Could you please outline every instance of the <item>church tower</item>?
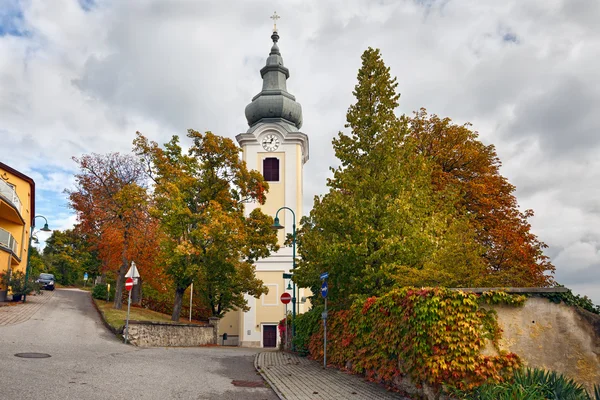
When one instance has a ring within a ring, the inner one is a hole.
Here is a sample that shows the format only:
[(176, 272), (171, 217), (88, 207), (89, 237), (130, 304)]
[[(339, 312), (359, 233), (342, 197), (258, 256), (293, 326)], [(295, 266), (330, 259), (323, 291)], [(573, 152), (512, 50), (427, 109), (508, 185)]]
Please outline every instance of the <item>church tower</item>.
[[(278, 213), (279, 223), (286, 227), (278, 232), (279, 244), (283, 247), (269, 258), (256, 261), (256, 276), (263, 281), (270, 292), (257, 299), (250, 296), (245, 296), (250, 308), (249, 312), (233, 311), (227, 314), (220, 323), (220, 335), (227, 333), (229, 338), (237, 338), (237, 344), (250, 347), (275, 347), (279, 341), (277, 328), (277, 324), (285, 316), (285, 306), (280, 302), (280, 297), (285, 291), (293, 295), (290, 285), (290, 280), (282, 278), (284, 273), (290, 273), (292, 269), (292, 248), (283, 246), (284, 238), (293, 232), (294, 222), (298, 224), (302, 214), (303, 182), (303, 167), (309, 157), (309, 143), (307, 135), (299, 131), (302, 125), (302, 108), (293, 95), (287, 91), (287, 80), (291, 74), (285, 66), (278, 45), (279, 35), (275, 24), (271, 38), (273, 42), (266, 64), (260, 71), (263, 82), (262, 89), (246, 107), (245, 113), (249, 128), (246, 132), (235, 136), (243, 151), (243, 159), (247, 164), (248, 169), (253, 169), (262, 173), (269, 186), (265, 204), (247, 204), (245, 211), (248, 215), (255, 207), (260, 207), (264, 213), (273, 217), (284, 206), (294, 211), (295, 219), (289, 210), (283, 209)], [(308, 290), (300, 289), (297, 293), (298, 309), (301, 313), (309, 309), (305, 298), (309, 295)], [(234, 340), (224, 344), (236, 344)], [(292, 304), (287, 308), (291, 312)], [(274, 14), (273, 19), (279, 18)]]
[[(260, 71), (263, 82), (262, 91), (255, 96), (244, 110), (249, 127), (248, 132), (235, 136), (243, 151), (243, 156), (248, 168), (260, 171), (270, 186), (266, 204), (261, 207), (264, 213), (274, 216), (280, 207), (286, 206), (294, 210), (299, 218), (302, 214), (303, 174), (303, 166), (308, 159), (308, 136), (298, 130), (302, 127), (302, 108), (293, 95), (288, 92), (286, 82), (290, 75), (288, 70), (285, 66), (277, 43), (279, 39), (278, 33), (275, 29), (271, 37), (273, 44), (265, 66)], [(291, 233), (292, 225), (288, 215), (279, 213), (280, 223), (286, 227), (285, 233)], [(284, 232), (280, 232), (280, 243), (283, 243)], [(254, 207), (247, 207), (247, 213), (251, 212)]]

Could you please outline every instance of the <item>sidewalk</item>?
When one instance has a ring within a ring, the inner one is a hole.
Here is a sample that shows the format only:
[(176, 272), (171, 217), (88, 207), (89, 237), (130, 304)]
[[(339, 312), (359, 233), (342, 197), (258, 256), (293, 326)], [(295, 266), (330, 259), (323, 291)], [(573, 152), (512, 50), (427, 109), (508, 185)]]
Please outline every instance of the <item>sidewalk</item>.
[(2, 326), (15, 325), (27, 321), (48, 301), (54, 296), (55, 291), (45, 291), (40, 295), (28, 295), (26, 299), (26, 303), (24, 304), (20, 302), (16, 303), (12, 303), (8, 302), (4, 303), (0, 303), (0, 327)]
[(408, 399), (397, 393), (389, 392), (384, 388), (369, 382), (358, 376), (347, 374), (333, 368), (322, 369), (322, 364), (306, 358), (287, 353), (271, 351), (259, 353), (255, 360), (255, 367), (269, 384), (281, 399), (290, 400), (344, 399), (369, 400)]

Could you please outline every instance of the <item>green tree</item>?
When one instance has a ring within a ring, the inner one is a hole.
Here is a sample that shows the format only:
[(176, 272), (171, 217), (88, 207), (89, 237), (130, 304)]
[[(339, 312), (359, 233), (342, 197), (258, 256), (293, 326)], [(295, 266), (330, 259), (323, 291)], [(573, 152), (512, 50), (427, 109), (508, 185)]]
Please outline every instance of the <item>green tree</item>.
[(32, 245), (29, 249), (29, 258), (28, 263), (29, 261), (30, 275), (29, 275), (34, 281), (38, 277), (40, 273), (47, 271), (47, 267), (41, 255), (36, 247)]
[(431, 181), (433, 164), (415, 151), (414, 146), (404, 140), (408, 130), (406, 119), (395, 115), (399, 97), (396, 91), (397, 84), (382, 60), (379, 50), (369, 48), (362, 56), (362, 66), (358, 73), (358, 82), (353, 93), (357, 100), (348, 110), (346, 128), (352, 129), (349, 134), (341, 132), (332, 142), (341, 166), (333, 170), (333, 178), (328, 180), (329, 193), (316, 199), (309, 217), (303, 219), (298, 241), (301, 259), (296, 276), (300, 285), (311, 287), (314, 293), (319, 287), (319, 272), (329, 271), (329, 296), (335, 306), (344, 307), (351, 303), (353, 295), (377, 295), (389, 291), (391, 287), (406, 285), (433, 285), (448, 284), (463, 286), (475, 284), (482, 273), (481, 250), (469, 228), (469, 220), (455, 211), (459, 195), (451, 189), (435, 191)]
[(93, 276), (99, 274), (100, 261), (97, 257), (94, 251), (90, 251), (90, 245), (77, 229), (71, 229), (63, 231), (54, 230), (51, 235), (46, 241), (46, 246), (43, 251), (44, 271), (54, 274), (57, 282), (63, 285), (74, 285), (83, 278), (83, 273), (88, 272)]
[(270, 229), (273, 219), (256, 209), (244, 217), (244, 204), (250, 202), (264, 203), (268, 185), (257, 171), (248, 171), (245, 164), (239, 157), (240, 149), (229, 139), (220, 137), (208, 132), (204, 134), (189, 129), (187, 136), (193, 141), (187, 153), (183, 152), (176, 135), (162, 148), (139, 133), (134, 143), (135, 152), (141, 156), (148, 168), (149, 175), (154, 182), (154, 214), (159, 221), (164, 234), (161, 243), (161, 261), (175, 285), (175, 296), (172, 319), (177, 321), (181, 312), (183, 293), (193, 282), (214, 316), (221, 316), (233, 308), (247, 309), (244, 293), (257, 297), (268, 291), (255, 276), (253, 262), (260, 257), (265, 257), (277, 248), (275, 232)]

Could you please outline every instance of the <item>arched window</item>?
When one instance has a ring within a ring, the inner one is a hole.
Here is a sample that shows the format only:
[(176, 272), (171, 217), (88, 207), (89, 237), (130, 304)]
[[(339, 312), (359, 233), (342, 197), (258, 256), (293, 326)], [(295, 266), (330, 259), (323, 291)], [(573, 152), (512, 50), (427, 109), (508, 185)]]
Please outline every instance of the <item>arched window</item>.
[(275, 182), (279, 181), (279, 158), (270, 157), (263, 160), (263, 176), (266, 181)]

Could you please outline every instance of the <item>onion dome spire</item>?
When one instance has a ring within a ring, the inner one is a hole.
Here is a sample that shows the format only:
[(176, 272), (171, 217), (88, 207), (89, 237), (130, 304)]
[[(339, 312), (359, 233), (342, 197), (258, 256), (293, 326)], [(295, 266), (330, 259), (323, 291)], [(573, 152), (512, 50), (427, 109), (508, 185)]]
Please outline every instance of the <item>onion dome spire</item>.
[(245, 113), (248, 123), (251, 129), (260, 122), (282, 122), (291, 125), (293, 130), (301, 129), (302, 123), (302, 112), (301, 105), (295, 101), (295, 97), (287, 91), (286, 82), (289, 76), (289, 70), (284, 66), (283, 61), (278, 45), (279, 35), (276, 26), (276, 20), (280, 18), (276, 13), (271, 17), (275, 22), (274, 28), (271, 37), (273, 44), (265, 65), (260, 71), (263, 82), (262, 91), (253, 98), (251, 103), (246, 106)]

